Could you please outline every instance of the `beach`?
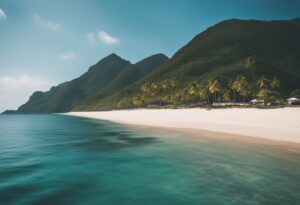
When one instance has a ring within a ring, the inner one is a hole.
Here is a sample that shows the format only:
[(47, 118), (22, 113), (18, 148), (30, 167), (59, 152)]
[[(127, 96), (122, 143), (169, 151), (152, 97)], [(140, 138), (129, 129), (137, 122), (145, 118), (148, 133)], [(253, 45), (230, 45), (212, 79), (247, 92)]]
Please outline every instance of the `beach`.
[(112, 122), (130, 125), (174, 129), (180, 129), (189, 130), (194, 132), (209, 131), (227, 134), (234, 134), (235, 136), (246, 137), (252, 137), (287, 142), (300, 143), (300, 108), (288, 108), (266, 109), (244, 108), (213, 109), (209, 110), (200, 108), (195, 108), (191, 109), (144, 109), (124, 110), (89, 112), (74, 112), (64, 113), (67, 115), (97, 119), (110, 121)]

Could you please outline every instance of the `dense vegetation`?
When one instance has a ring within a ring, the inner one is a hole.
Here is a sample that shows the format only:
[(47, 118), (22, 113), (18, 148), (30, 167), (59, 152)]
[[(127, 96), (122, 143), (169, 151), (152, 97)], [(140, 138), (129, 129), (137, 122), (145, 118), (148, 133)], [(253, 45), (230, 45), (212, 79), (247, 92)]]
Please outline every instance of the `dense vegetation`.
[(249, 57), (245, 63), (245, 69), (248, 69), (252, 75), (250, 80), (242, 75), (237, 76), (233, 81), (223, 86), (219, 82), (217, 79), (211, 79), (207, 82), (202, 84), (197, 81), (192, 81), (185, 87), (180, 89), (176, 89), (177, 82), (173, 79), (150, 83), (144, 83), (139, 89), (143, 92), (132, 98), (132, 104), (136, 107), (147, 107), (155, 105), (163, 106), (167, 105), (180, 106), (185, 106), (191, 104), (206, 105), (210, 106), (211, 105), (224, 106), (229, 105), (246, 105), (249, 101), (249, 99), (258, 98), (252, 103), (265, 105), (268, 101), (274, 104), (279, 104), (284, 101), (282, 94), (279, 92), (280, 84), (279, 79), (274, 75), (272, 79), (268, 79), (263, 75), (258, 78), (255, 77), (255, 73), (253, 71), (256, 65), (256, 61), (255, 57)]
[[(165, 97), (166, 104), (168, 104), (167, 96), (173, 96), (171, 105), (178, 100), (174, 96), (181, 96), (177, 93), (187, 92), (189, 87), (195, 82), (201, 87), (207, 88), (207, 84), (214, 84), (220, 87), (221, 92), (216, 92), (217, 98), (224, 102), (227, 91), (232, 101), (248, 101), (252, 98), (264, 98), (279, 99), (290, 96), (291, 92), (300, 88), (300, 19), (285, 21), (273, 21), (237, 20), (233, 19), (219, 23), (196, 36), (185, 46), (178, 51), (172, 58), (158, 69), (151, 73), (143, 79), (134, 83), (126, 88), (107, 98), (95, 101), (88, 106), (82, 105), (79, 110), (100, 110), (137, 107), (135, 101), (139, 98), (145, 99), (145, 90), (140, 88), (145, 84), (152, 85), (154, 96), (158, 93)], [(159, 85), (167, 80), (175, 81), (176, 87), (165, 89), (161, 89)], [(238, 80), (242, 82), (243, 91), (238, 91), (232, 87), (233, 82)], [(270, 83), (274, 76), (280, 82), (280, 87), (272, 88)], [(260, 88), (256, 82), (260, 79), (268, 85)], [(147, 104), (161, 104), (155, 100)], [(193, 101), (188, 95), (186, 102)], [(212, 94), (208, 99), (211, 103), (213, 100)]]

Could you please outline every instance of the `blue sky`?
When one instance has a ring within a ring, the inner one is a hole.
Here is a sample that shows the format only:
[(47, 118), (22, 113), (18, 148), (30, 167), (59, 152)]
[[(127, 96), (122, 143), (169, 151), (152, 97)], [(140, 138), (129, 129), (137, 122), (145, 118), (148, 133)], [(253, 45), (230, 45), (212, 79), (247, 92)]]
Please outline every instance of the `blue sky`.
[(281, 19), (289, 19), (300, 17), (300, 0), (211, 0), (207, 1), (197, 0), (89, 0), (28, 0), (24, 1), (14, 0), (0, 0), (0, 111), (9, 108), (15, 108), (27, 100), (33, 90), (46, 90), (52, 85), (75, 78), (80, 75), (100, 59), (113, 52), (134, 63), (150, 55), (157, 53), (164, 53), (170, 57), (181, 47), (193, 38), (198, 33), (220, 21), (231, 18), (268, 20)]

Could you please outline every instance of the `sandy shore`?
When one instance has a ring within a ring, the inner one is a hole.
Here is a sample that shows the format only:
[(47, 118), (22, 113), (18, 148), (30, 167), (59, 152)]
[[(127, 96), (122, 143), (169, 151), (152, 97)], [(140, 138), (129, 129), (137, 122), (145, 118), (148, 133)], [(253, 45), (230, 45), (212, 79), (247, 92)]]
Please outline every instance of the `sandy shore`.
[(275, 140), (300, 143), (300, 108), (261, 109), (246, 108), (242, 109), (235, 108), (229, 109), (217, 109), (209, 110), (194, 108), (196, 109), (164, 109), (158, 110), (150, 109), (122, 110), (114, 111), (92, 112), (74, 112), (66, 113), (66, 115), (85, 117), (110, 121), (118, 123), (134, 125), (147, 126), (166, 128), (186, 129), (197, 130), (203, 130), (231, 134), (261, 138)]

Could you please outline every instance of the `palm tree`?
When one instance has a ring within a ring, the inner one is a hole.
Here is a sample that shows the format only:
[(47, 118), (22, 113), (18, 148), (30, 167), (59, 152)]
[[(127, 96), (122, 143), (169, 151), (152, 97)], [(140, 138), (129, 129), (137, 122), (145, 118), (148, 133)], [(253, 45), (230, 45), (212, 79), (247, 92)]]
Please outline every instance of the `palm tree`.
[[(175, 80), (171, 79), (173, 80), (165, 80), (161, 82), (159, 87), (161, 88), (160, 91), (163, 92), (161, 96), (161, 97), (163, 101), (168, 103), (172, 103), (173, 99), (171, 93), (172, 93), (175, 91), (173, 90), (176, 86)], [(167, 99), (169, 100), (166, 100)]]
[(241, 76), (236, 77), (236, 78), (233, 83), (232, 82), (231, 89), (232, 89), (237, 93), (239, 94), (239, 100), (238, 100), (240, 103), (240, 94), (243, 88), (243, 79), (246, 77), (239, 75)]
[(168, 80), (163, 80), (162, 82), (158, 83), (158, 90), (159, 104), (162, 105), (162, 101), (164, 102), (165, 100), (166, 102), (165, 97), (164, 93), (168, 90), (169, 86), (169, 84)]
[(239, 89), (237, 78), (235, 81), (233, 81), (230, 87), (234, 92), (234, 102), (237, 102), (236, 95), (238, 93), (238, 89)]
[(215, 101), (214, 90), (214, 82), (211, 78), (209, 81), (208, 79), (208, 90), (212, 95), (213, 93), (213, 103)]
[(267, 89), (263, 88), (264, 89), (261, 89), (257, 95), (258, 99), (262, 99), (264, 102), (264, 106), (266, 104), (267, 96), (268, 98), (268, 93)]
[(137, 96), (133, 98), (132, 101), (133, 104), (138, 107), (141, 107), (143, 103), (143, 101), (141, 97), (142, 96)]
[(200, 100), (204, 101), (208, 103), (208, 99), (207, 101), (208, 97), (208, 94), (207, 89), (203, 87), (204, 88), (200, 88), (199, 93)]
[[(160, 96), (158, 96), (159, 92), (159, 84), (153, 82), (153, 83), (150, 84), (150, 94), (152, 98), (152, 100), (156, 101), (159, 99), (156, 99)], [(160, 103), (161, 105), (161, 102), (159, 98)]]
[(165, 89), (169, 90), (176, 87), (176, 83), (175, 80), (171, 79), (167, 79), (167, 80), (162, 81), (162, 88)]
[(206, 101), (207, 104), (209, 104), (209, 92), (207, 86), (200, 86), (199, 89), (199, 96), (202, 101)]
[(178, 101), (182, 104), (184, 104), (185, 103), (186, 105), (186, 97), (185, 90), (181, 89), (177, 91), (175, 95)]
[(222, 94), (223, 93), (222, 95), (223, 99), (225, 102), (229, 102), (231, 100), (229, 91), (227, 90), (223, 90)]
[(218, 99), (219, 104), (221, 99), (220, 96), (221, 87), (218, 81), (216, 79), (215, 93), (216, 91), (216, 98), (218, 98)]
[(231, 88), (234, 90), (235, 94), (238, 94), (238, 100), (236, 101), (240, 102), (240, 93), (239, 95), (241, 88), (241, 83), (239, 78), (237, 77), (233, 83), (232, 84)]
[(162, 100), (164, 103), (171, 104), (172, 104), (173, 100), (172, 95), (168, 94), (166, 96), (165, 94), (162, 98)]
[(161, 82), (160, 83), (161, 88), (165, 90), (166, 89), (168, 88), (169, 84), (168, 85), (168, 80), (165, 80)]
[[(175, 80), (166, 79), (158, 83), (151, 84), (151, 87), (154, 92), (155, 98), (158, 98), (159, 100), (160, 105), (162, 104), (162, 100), (168, 102), (165, 100), (168, 95), (170, 98), (170, 92), (171, 94), (173, 87), (174, 89), (176, 85)], [(170, 102), (170, 100), (167, 101)]]
[(142, 85), (140, 89), (143, 91), (144, 95), (144, 99), (146, 103), (147, 106), (149, 101), (150, 96), (150, 92), (151, 86), (149, 83), (146, 83)]
[(260, 88), (265, 88), (266, 87), (266, 83), (268, 80), (263, 74), (257, 82), (257, 84), (258, 84)]
[(169, 87), (171, 88), (175, 88), (176, 86), (176, 81), (174, 79), (170, 79), (172, 80), (169, 80)]
[(188, 91), (187, 91), (190, 97), (193, 99), (196, 97), (198, 97), (199, 90), (199, 86), (198, 82), (194, 81), (190, 83), (189, 83), (188, 87)]
[(208, 88), (211, 94), (212, 92), (213, 96), (213, 102), (215, 102), (217, 97), (217, 93), (221, 90), (220, 89), (219, 85), (218, 80), (209, 80), (208, 83)]
[(245, 102), (245, 96), (246, 98), (249, 94), (250, 90), (250, 85), (246, 79), (245, 76), (244, 76), (241, 75), (237, 77), (234, 81), (231, 86), (231, 88), (239, 94), (239, 102), (240, 100), (240, 96), (244, 97), (243, 98), (243, 102)]
[(150, 84), (148, 83), (146, 83), (141, 86), (141, 90), (144, 92), (149, 92), (150, 86)]
[(277, 88), (275, 87), (279, 88), (280, 86), (280, 81), (279, 80), (275, 75), (271, 81), (271, 84), (270, 84), (273, 89)]
[(180, 105), (182, 103), (181, 98), (181, 91), (180, 90), (176, 90), (176, 91), (172, 93), (171, 98), (171, 103), (174, 105)]
[(246, 69), (251, 71), (251, 73), (254, 83), (255, 81), (254, 70), (256, 66), (256, 56), (249, 56), (246, 60), (245, 67)]
[(180, 105), (187, 104), (187, 93), (186, 89), (178, 89), (178, 91), (177, 89), (173, 95), (172, 94), (173, 102), (177, 105), (182, 104)]

